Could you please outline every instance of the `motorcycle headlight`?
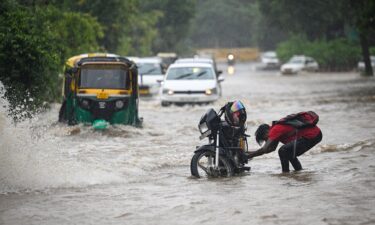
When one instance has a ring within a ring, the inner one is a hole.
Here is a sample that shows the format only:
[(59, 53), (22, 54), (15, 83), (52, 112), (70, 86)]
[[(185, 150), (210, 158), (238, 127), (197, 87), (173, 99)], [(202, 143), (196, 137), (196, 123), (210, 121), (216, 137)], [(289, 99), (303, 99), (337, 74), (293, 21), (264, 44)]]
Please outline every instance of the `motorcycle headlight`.
[(116, 108), (119, 109), (123, 108), (124, 106), (124, 102), (120, 100), (117, 100), (115, 103)]
[(208, 131), (208, 127), (206, 122), (199, 124), (199, 129), (202, 134)]

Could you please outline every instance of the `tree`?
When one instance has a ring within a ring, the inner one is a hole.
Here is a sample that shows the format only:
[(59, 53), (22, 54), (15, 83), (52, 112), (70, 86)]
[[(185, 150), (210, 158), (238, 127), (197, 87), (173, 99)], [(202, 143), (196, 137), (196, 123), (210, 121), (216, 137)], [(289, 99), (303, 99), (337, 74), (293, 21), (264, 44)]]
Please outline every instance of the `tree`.
[(192, 28), (190, 33), (192, 41), (196, 47), (239, 47), (250, 46), (254, 44), (255, 35), (253, 31), (256, 30), (256, 26), (258, 15), (259, 15), (257, 5), (255, 1), (233, 0), (207, 0), (203, 1), (198, 1), (196, 14), (192, 22)]
[(138, 12), (130, 17), (130, 25), (126, 29), (126, 35), (124, 35), (118, 47), (118, 53), (129, 56), (131, 55), (142, 56), (148, 56), (153, 54), (153, 49), (152, 49), (154, 42), (157, 38), (159, 34), (156, 24), (159, 20), (162, 15), (161, 11), (152, 11), (150, 12), (144, 12), (142, 13)]
[(364, 60), (365, 66), (365, 70), (364, 75), (370, 76), (374, 75), (373, 69), (371, 65), (370, 54), (370, 46), (369, 39), (374, 38), (375, 36), (375, 1), (371, 0), (366, 0), (360, 1), (350, 0), (349, 6), (353, 9), (351, 18), (354, 18), (350, 22), (355, 26), (359, 33), (359, 37), (360, 43), (362, 50), (362, 55)]
[(14, 1), (10, 0), (6, 0), (0, 3), (1, 14), (0, 15), (0, 80), (4, 85), (6, 89), (5, 95), (11, 104), (10, 111), (16, 114), (21, 112), (25, 112), (26, 116), (30, 116), (35, 110), (49, 102), (57, 100), (60, 95), (60, 83), (58, 79), (58, 75), (62, 70), (64, 61), (73, 54), (77, 54), (83, 51), (93, 51), (98, 50), (99, 46), (97, 40), (102, 36), (102, 30), (100, 24), (92, 16), (76, 13), (66, 12), (62, 12), (52, 5), (46, 4), (39, 4), (36, 0), (30, 5), (25, 0), (21, 5)]
[(48, 12), (36, 10), (34, 13), (26, 8), (13, 5), (4, 10), (0, 17), (0, 79), (6, 87), (6, 96), (12, 105), (11, 110), (23, 108), (27, 110), (31, 110), (38, 106), (42, 105), (44, 101), (53, 100), (56, 96), (57, 83), (56, 83), (59, 66), (58, 44), (56, 41), (51, 24), (45, 22), (48, 16)]
[(131, 26), (131, 18), (135, 13), (137, 9), (137, 0), (113, 0), (109, 1), (95, 0), (83, 0), (79, 1), (73, 0), (52, 0), (51, 4), (57, 6), (61, 11), (85, 13), (88, 14), (97, 19), (97, 20), (101, 25), (103, 29), (103, 36), (99, 41), (101, 48), (105, 50), (110, 52), (117, 53), (118, 48), (126, 36), (127, 28)]
[(277, 44), (287, 39), (288, 35), (288, 33), (284, 30), (283, 30), (279, 27), (274, 25), (269, 19), (269, 18), (261, 13), (259, 4), (256, 1), (256, 7), (255, 11), (256, 15), (254, 19), (254, 28), (252, 29), (253, 33), (253, 43), (257, 46), (264, 51), (271, 50), (275, 50), (277, 46)]
[(345, 36), (345, 17), (343, 9), (345, 5), (343, 1), (309, 0), (270, 0), (266, 1), (258, 0), (262, 14), (266, 17), (270, 25), (278, 27), (282, 30), (292, 33), (304, 34), (310, 40), (314, 40), (324, 38), (329, 40)]
[(322, 40), (333, 40), (341, 38), (354, 39), (350, 36), (349, 31), (356, 30), (359, 35), (359, 42), (362, 49), (362, 53), (366, 66), (366, 75), (373, 75), (371, 67), (369, 55), (369, 48), (371, 44), (375, 44), (374, 36), (375, 32), (375, 0), (362, 0), (364, 1), (348, 0), (335, 1), (317, 0), (313, 1), (307, 0), (272, 0), (264, 1), (258, 0), (262, 14), (266, 17), (269, 23), (285, 31), (290, 35), (297, 34), (305, 35), (309, 41)]
[(158, 30), (158, 35), (154, 41), (153, 46), (153, 52), (168, 51), (176, 51), (182, 46), (180, 46), (184, 39), (186, 39), (190, 26), (190, 21), (193, 16), (195, 12), (195, 0), (181, 0), (177, 1), (173, 0), (144, 0), (140, 2), (141, 5), (140, 10), (144, 12), (159, 11), (161, 16), (156, 25)]

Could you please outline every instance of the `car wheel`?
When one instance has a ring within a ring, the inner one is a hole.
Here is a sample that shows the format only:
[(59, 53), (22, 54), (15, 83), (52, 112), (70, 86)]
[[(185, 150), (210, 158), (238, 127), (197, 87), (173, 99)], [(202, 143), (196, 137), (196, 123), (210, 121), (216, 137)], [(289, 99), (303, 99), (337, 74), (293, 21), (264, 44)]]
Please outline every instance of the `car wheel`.
[(183, 103), (177, 102), (173, 104), (176, 104), (174, 105), (181, 107), (185, 105), (187, 103)]
[(171, 103), (163, 101), (161, 103), (162, 108), (163, 107), (171, 106), (170, 105)]

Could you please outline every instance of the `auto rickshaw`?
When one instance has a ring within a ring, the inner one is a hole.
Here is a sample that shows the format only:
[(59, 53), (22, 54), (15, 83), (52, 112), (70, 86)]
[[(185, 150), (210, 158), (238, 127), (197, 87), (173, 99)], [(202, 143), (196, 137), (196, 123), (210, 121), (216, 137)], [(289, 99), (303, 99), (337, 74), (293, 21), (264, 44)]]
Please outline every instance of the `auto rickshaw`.
[(138, 87), (138, 77), (136, 64), (124, 57), (112, 54), (104, 54), (97, 53), (93, 54), (84, 54), (72, 57), (67, 60), (65, 66), (62, 95), (63, 95), (63, 100), (59, 115), (59, 121), (74, 125), (80, 123), (93, 125), (94, 129), (105, 129), (110, 124), (119, 124), (141, 126), (142, 122), (138, 116), (138, 104), (139, 100)]

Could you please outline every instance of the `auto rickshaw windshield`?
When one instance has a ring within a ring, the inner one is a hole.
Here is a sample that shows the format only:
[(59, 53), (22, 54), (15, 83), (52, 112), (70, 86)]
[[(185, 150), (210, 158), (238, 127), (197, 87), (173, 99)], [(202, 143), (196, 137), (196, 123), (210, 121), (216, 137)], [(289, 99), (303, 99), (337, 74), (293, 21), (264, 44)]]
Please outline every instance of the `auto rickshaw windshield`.
[(94, 89), (127, 89), (129, 85), (128, 84), (128, 73), (124, 66), (120, 65), (85, 65), (81, 67), (79, 87), (81, 88)]

